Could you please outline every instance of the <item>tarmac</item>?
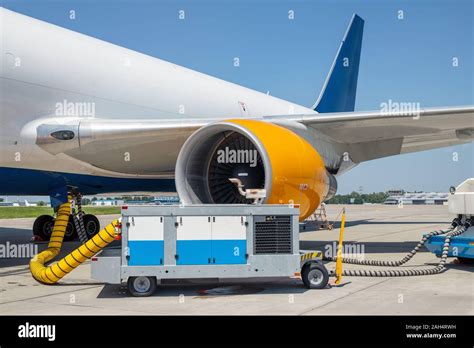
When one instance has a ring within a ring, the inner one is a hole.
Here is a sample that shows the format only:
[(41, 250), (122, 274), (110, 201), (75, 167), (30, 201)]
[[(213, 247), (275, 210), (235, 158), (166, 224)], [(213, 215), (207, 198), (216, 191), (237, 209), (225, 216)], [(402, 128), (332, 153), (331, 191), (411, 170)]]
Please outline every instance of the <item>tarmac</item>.
[[(42, 285), (33, 279), (28, 269), (29, 257), (15, 257), (4, 255), (0, 259), (0, 315), (230, 315), (416, 315), (474, 315), (474, 266), (458, 264), (454, 258), (448, 258), (447, 271), (441, 274), (428, 276), (380, 278), (354, 277), (343, 277), (340, 286), (334, 286), (334, 277), (330, 281), (330, 286), (321, 290), (307, 290), (298, 278), (252, 281), (224, 284), (203, 282), (191, 284), (178, 283), (162, 285), (152, 297), (138, 298), (129, 296), (125, 285), (107, 285), (90, 280), (90, 262), (86, 262), (68, 275), (56, 285)], [(448, 227), (453, 217), (448, 211), (446, 206), (420, 206), (348, 205), (345, 235), (345, 253), (369, 259), (399, 260), (414, 247), (424, 234), (434, 230)], [(34, 247), (30, 242), (33, 219), (0, 220), (0, 245), (27, 245)], [(302, 250), (321, 250), (329, 253), (339, 235), (338, 223), (332, 231), (319, 229), (309, 223), (300, 235), (300, 246)], [(400, 268), (434, 267), (439, 260), (436, 256), (423, 249), (408, 263)], [(342, 206), (328, 205), (329, 220), (334, 220), (340, 213)], [(62, 255), (78, 246), (79, 242), (66, 242)], [(99, 216), (102, 227), (111, 221), (115, 216)], [(343, 265), (347, 268), (381, 269), (379, 267)], [(46, 247), (46, 243), (37, 243), (39, 252)], [(334, 263), (327, 263), (327, 269), (334, 269)]]

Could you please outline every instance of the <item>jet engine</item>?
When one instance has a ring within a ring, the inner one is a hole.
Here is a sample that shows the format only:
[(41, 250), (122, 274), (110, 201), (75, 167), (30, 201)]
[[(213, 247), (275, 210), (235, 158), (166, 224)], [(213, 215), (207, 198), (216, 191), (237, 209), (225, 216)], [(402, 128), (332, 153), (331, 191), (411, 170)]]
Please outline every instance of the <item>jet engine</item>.
[(249, 204), (255, 202), (243, 193), (264, 192), (264, 198), (260, 202), (271, 204), (287, 204), (292, 202), (300, 206), (300, 220), (306, 219), (317, 208), (322, 201), (330, 198), (335, 194), (337, 187), (336, 179), (326, 170), (323, 160), (315, 148), (304, 139), (290, 130), (278, 125), (262, 121), (252, 120), (227, 120), (202, 127), (190, 136), (183, 146), (178, 156), (175, 173), (177, 191), (183, 203), (188, 204), (214, 203), (219, 204)]

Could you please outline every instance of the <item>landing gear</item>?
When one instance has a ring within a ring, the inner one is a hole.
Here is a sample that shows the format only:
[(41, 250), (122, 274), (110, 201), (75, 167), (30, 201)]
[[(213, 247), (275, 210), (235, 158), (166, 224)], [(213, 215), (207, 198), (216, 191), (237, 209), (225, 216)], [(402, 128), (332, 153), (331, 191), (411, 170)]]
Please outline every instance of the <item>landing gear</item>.
[[(49, 215), (40, 215), (35, 221), (33, 225), (33, 236), (35, 240), (42, 241), (49, 241), (51, 236), (52, 231), (54, 226), (55, 218)], [(99, 221), (96, 216), (90, 214), (86, 214), (83, 218), (85, 228), (88, 239), (92, 238), (96, 234), (100, 231), (100, 225)], [(64, 241), (73, 241), (78, 240), (78, 234), (72, 216), (70, 216), (64, 237)]]
[[(33, 235), (35, 240), (45, 241), (49, 241), (51, 236), (52, 231), (54, 226), (55, 218), (49, 215), (40, 215), (35, 221), (33, 225)], [(69, 219), (64, 237), (64, 241), (72, 241), (77, 239), (78, 237), (74, 224), (72, 217), (69, 218)]]
[[(73, 204), (73, 212), (69, 217), (68, 223), (64, 237), (64, 241), (72, 241), (80, 239), (82, 243), (83, 243), (99, 232), (100, 228), (99, 220), (93, 214), (84, 214), (80, 202), (81, 196), (77, 193), (75, 207)], [(53, 230), (55, 219), (53, 216), (47, 215), (42, 215), (35, 220), (33, 227), (33, 238), (37, 241), (49, 241)], [(79, 238), (78, 230), (82, 231), (81, 238)]]

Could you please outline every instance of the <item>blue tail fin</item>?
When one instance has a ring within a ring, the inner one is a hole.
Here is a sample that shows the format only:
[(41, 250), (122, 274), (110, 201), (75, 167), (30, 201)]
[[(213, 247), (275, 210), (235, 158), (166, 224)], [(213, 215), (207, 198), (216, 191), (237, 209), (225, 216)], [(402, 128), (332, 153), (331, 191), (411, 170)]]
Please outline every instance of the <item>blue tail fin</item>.
[(364, 20), (356, 14), (354, 14), (343, 39), (319, 97), (313, 108), (316, 111), (320, 113), (337, 112), (347, 112), (354, 111), (358, 76), (361, 48), (364, 24)]

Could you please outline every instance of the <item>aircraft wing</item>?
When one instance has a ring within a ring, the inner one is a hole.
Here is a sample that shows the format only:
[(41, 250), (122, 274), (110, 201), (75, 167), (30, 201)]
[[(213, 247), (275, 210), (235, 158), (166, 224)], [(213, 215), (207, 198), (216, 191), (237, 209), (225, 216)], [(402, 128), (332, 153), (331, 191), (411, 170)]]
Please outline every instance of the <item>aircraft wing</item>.
[(352, 160), (357, 163), (383, 157), (400, 154), (426, 150), (453, 145), (467, 143), (474, 140), (474, 105), (464, 107), (439, 108), (421, 109), (418, 113), (395, 112), (387, 113), (382, 111), (330, 113), (305, 115), (268, 116), (264, 118), (277, 124), (279, 120), (292, 121), (301, 123), (323, 135), (327, 141), (338, 144), (348, 152)]
[[(333, 145), (339, 153), (348, 152), (351, 160), (356, 163), (388, 156), (471, 142), (474, 138), (474, 106), (463, 107), (428, 109), (420, 110), (419, 115), (409, 115), (402, 113), (387, 115), (380, 111), (368, 112), (352, 112), (294, 115), (264, 116), (263, 120), (291, 128), (302, 126), (315, 133), (315, 137)], [(205, 119), (183, 120), (108, 120), (95, 119), (85, 120), (67, 126), (54, 120), (46, 120), (37, 128), (38, 136), (36, 143), (45, 150), (53, 154), (64, 153), (84, 162), (103, 169), (118, 172), (156, 175), (156, 173), (171, 172), (180, 149), (184, 142), (196, 129), (218, 120)], [(68, 129), (81, 135), (76, 139), (66, 143), (50, 136), (54, 131)], [(118, 154), (130, 153), (134, 157), (134, 161), (126, 162)]]

